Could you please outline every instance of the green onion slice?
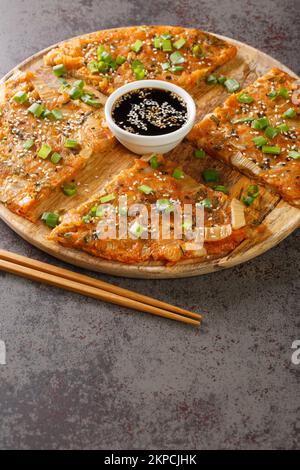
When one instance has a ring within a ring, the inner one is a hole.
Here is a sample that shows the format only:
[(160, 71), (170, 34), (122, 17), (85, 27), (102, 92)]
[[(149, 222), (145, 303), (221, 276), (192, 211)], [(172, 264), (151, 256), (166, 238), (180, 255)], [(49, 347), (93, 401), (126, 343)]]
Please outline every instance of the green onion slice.
[(257, 119), (255, 119), (252, 123), (251, 127), (258, 130), (262, 130), (266, 128), (270, 125), (268, 118), (264, 116), (264, 117)]
[(143, 45), (143, 42), (140, 40), (136, 40), (136, 42), (131, 46), (131, 50), (137, 53), (140, 51)]
[(210, 209), (212, 208), (212, 204), (211, 199), (207, 198), (206, 198), (200, 202), (200, 205), (203, 205), (206, 209)]
[(262, 146), (262, 152), (268, 154), (272, 154), (276, 155), (280, 154), (281, 150), (282, 149), (278, 146), (264, 146), (266, 145)]
[(293, 108), (290, 108), (284, 112), (283, 115), (284, 118), (292, 118), (296, 117), (297, 113), (296, 112)]
[(67, 148), (71, 148), (73, 149), (78, 147), (78, 141), (74, 139), (67, 139), (64, 144), (64, 147)]
[(300, 157), (300, 152), (295, 150), (290, 150), (288, 153), (288, 157), (289, 157), (293, 159), (299, 159)]
[(74, 196), (77, 192), (77, 190), (76, 183), (72, 182), (68, 183), (67, 183), (62, 186), (63, 193), (67, 196)]
[(184, 172), (180, 169), (179, 168), (175, 168), (172, 174), (172, 176), (176, 179), (180, 179), (184, 178)]
[(246, 93), (241, 93), (237, 98), (237, 99), (240, 103), (247, 104), (251, 104), (254, 100), (254, 98)]
[(13, 96), (13, 100), (18, 103), (21, 104), (25, 103), (28, 99), (28, 96), (26, 92), (24, 91), (19, 91)]
[(37, 103), (33, 103), (27, 110), (28, 112), (32, 114), (36, 117), (40, 117), (43, 113), (45, 110), (45, 109), (41, 104)]
[(211, 74), (209, 75), (208, 76), (206, 80), (206, 83), (211, 85), (212, 84), (217, 84), (218, 82), (218, 80), (216, 76)]
[(125, 63), (126, 59), (127, 58), (121, 55), (119, 56), (117, 56), (116, 61), (117, 65), (123, 65), (121, 64)]
[(157, 169), (159, 166), (160, 165), (158, 161), (157, 156), (155, 153), (154, 155), (152, 155), (149, 161), (150, 165), (152, 169)]
[(44, 212), (41, 217), (41, 219), (49, 228), (53, 228), (57, 226), (59, 223), (59, 215), (55, 213), (49, 212)]
[(172, 44), (170, 40), (168, 39), (166, 39), (162, 41), (162, 50), (165, 52), (171, 52), (172, 50)]
[(43, 159), (47, 159), (47, 158), (50, 154), (52, 152), (52, 148), (47, 144), (42, 144), (41, 148), (39, 150), (37, 155), (41, 158)]
[(153, 189), (147, 185), (143, 184), (138, 187), (139, 190), (145, 194), (148, 195), (152, 193), (153, 193)]
[(139, 223), (138, 221), (134, 221), (130, 227), (129, 229), (130, 233), (136, 237), (136, 238), (140, 238), (146, 229), (140, 224)]
[(213, 169), (206, 169), (202, 172), (202, 176), (205, 182), (217, 182), (219, 179), (219, 174), (217, 170)]
[(234, 79), (230, 79), (229, 77), (224, 83), (224, 85), (227, 89), (229, 93), (233, 93), (239, 90), (240, 89), (240, 85), (238, 81)]
[(223, 185), (217, 185), (212, 188), (216, 191), (223, 192), (223, 193), (228, 194), (229, 190), (228, 188)]
[(246, 123), (253, 122), (255, 119), (252, 117), (245, 117), (241, 118), (238, 118), (231, 121), (233, 124)]
[(66, 73), (66, 70), (63, 64), (57, 64), (59, 65), (55, 65), (52, 70), (53, 70), (53, 74), (58, 77), (60, 77)]
[(276, 137), (278, 135), (279, 131), (277, 128), (274, 128), (270, 126), (268, 126), (265, 130), (265, 134), (268, 138), (272, 139)]
[(285, 123), (283, 123), (279, 125), (278, 124), (277, 129), (282, 133), (284, 133), (289, 131), (289, 126)]
[(170, 56), (170, 61), (173, 63), (171, 64), (177, 65), (185, 62), (185, 59), (179, 51), (174, 51)]
[(204, 150), (201, 148), (199, 149), (197, 149), (194, 154), (196, 156), (194, 157), (198, 159), (202, 159), (204, 158), (206, 154)]
[(258, 147), (261, 147), (267, 144), (268, 143), (268, 139), (262, 136), (257, 136), (259, 137), (254, 137), (252, 140), (254, 144)]
[(55, 152), (51, 155), (51, 162), (54, 164), (60, 163), (59, 162), (62, 158), (62, 157), (59, 153)]
[(63, 115), (61, 111), (58, 109), (53, 109), (51, 112), (51, 114), (55, 120), (61, 120), (63, 119)]
[(25, 141), (23, 145), (23, 148), (27, 150), (28, 150), (33, 147), (35, 143), (32, 139), (29, 139)]
[(168, 199), (158, 199), (156, 202), (156, 207), (158, 211), (170, 211), (173, 209), (173, 205), (171, 201)]
[(100, 198), (100, 202), (102, 203), (106, 203), (115, 199), (116, 196), (115, 193), (111, 193), (109, 194), (108, 194)]
[(182, 48), (186, 42), (186, 40), (182, 38), (180, 38), (176, 41), (175, 41), (173, 45), (177, 50)]

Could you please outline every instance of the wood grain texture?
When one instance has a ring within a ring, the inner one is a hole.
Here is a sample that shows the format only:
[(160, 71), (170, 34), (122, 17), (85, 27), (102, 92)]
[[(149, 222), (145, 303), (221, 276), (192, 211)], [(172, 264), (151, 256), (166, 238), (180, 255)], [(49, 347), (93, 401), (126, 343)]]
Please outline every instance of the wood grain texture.
[[(276, 245), (300, 225), (300, 210), (289, 205), (267, 188), (263, 188), (259, 206), (252, 209), (247, 213), (247, 220), (257, 224), (263, 222), (267, 230), (243, 242), (226, 257), (207, 260), (203, 262), (183, 261), (174, 266), (165, 266), (159, 263), (128, 265), (95, 257), (79, 251), (63, 247), (47, 239), (50, 230), (40, 222), (34, 224), (9, 211), (4, 205), (0, 203), (0, 218), (10, 226), (13, 230), (30, 243), (53, 256), (75, 265), (89, 269), (119, 276), (142, 278), (172, 278), (194, 276), (227, 268), (247, 261), (261, 254)], [(54, 208), (61, 211), (75, 207), (86, 199), (88, 195), (101, 189), (111, 177), (130, 166), (135, 156), (116, 142), (112, 147), (105, 148), (101, 154), (91, 158), (88, 164), (76, 179), (80, 189), (75, 197), (66, 199), (60, 191), (56, 191), (38, 210), (42, 212)], [(238, 46), (238, 56), (229, 63), (219, 68), (218, 73), (227, 75), (238, 80), (242, 86), (246, 86), (272, 67), (279, 67), (294, 76), (296, 75), (282, 64), (269, 56), (249, 46), (222, 36), (218, 36)], [(224, 101), (227, 95), (222, 86), (209, 86), (202, 82), (194, 95), (197, 106), (197, 121)], [(194, 149), (189, 143), (184, 142), (166, 157), (178, 161), (189, 175), (199, 180), (202, 162), (189, 159)], [(214, 161), (214, 165), (221, 169), (224, 181), (231, 189), (231, 194), (239, 194), (242, 188), (247, 186), (251, 180), (219, 162)], [(29, 58), (2, 78), (0, 83), (4, 83), (17, 69), (25, 70), (29, 67), (34, 67), (39, 64), (44, 54), (54, 45)]]

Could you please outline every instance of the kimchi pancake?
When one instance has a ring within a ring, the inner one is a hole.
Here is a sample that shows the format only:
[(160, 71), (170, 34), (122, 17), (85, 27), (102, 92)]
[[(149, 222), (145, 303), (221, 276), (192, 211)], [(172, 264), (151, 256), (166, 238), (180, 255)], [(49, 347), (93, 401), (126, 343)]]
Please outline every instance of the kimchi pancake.
[[(214, 191), (210, 188), (198, 183), (190, 177), (186, 175), (173, 163), (164, 160), (162, 156), (155, 156), (155, 166), (151, 157), (150, 161), (136, 160), (132, 167), (120, 173), (101, 193), (97, 194), (77, 208), (66, 213), (63, 217), (60, 224), (51, 232), (50, 239), (58, 242), (64, 246), (82, 250), (96, 256), (129, 264), (153, 261), (161, 261), (172, 264), (184, 259), (195, 258), (203, 259), (206, 255), (221, 256), (233, 250), (246, 236), (244, 228), (245, 222), (239, 225), (239, 229), (232, 228), (232, 202), (224, 193)], [(128, 230), (129, 236), (122, 239), (114, 238), (99, 238), (99, 223), (103, 217), (102, 203), (110, 202), (118, 215), (119, 211), (120, 196), (127, 196), (127, 209), (133, 204), (144, 204), (148, 211), (147, 228), (147, 238), (141, 236), (140, 227), (135, 218), (128, 210)], [(177, 204), (191, 204), (193, 208), (190, 222), (191, 228), (195, 228), (195, 204), (202, 204), (204, 208), (204, 247), (198, 250), (188, 249), (189, 240), (183, 230), (183, 236), (180, 240), (174, 237), (175, 215), (173, 221), (172, 214)], [(153, 237), (153, 233), (150, 218), (152, 204), (158, 213), (169, 211), (171, 224), (170, 237), (164, 238), (160, 219), (159, 237)], [(243, 210), (239, 205), (238, 210)]]
[(69, 75), (83, 79), (95, 85), (105, 94), (110, 94), (113, 90), (130, 81), (142, 79), (158, 79), (170, 81), (187, 89), (191, 89), (204, 77), (219, 66), (225, 63), (234, 57), (237, 51), (236, 47), (213, 35), (196, 29), (191, 29), (174, 26), (141, 26), (94, 32), (62, 43), (48, 53), (44, 59), (46, 65), (53, 66), (63, 65)]
[(101, 98), (96, 90), (89, 88), (82, 82), (80, 86), (84, 93), (88, 93), (91, 101), (71, 98), (75, 80), (62, 80), (54, 75), (50, 67), (42, 67), (36, 71), (17, 72), (5, 83), (0, 108), (0, 200), (11, 210), (33, 221), (37, 219), (36, 208), (41, 202), (45, 201), (51, 192), (59, 187), (66, 181), (72, 179), (85, 164), (93, 153), (98, 152), (110, 143), (113, 138), (110, 132), (104, 124), (104, 119)]
[(263, 184), (267, 184), (276, 191), (288, 202), (296, 206), (300, 206), (300, 142), (299, 138), (300, 126), (300, 94), (299, 81), (285, 72), (275, 68), (243, 90), (230, 96), (221, 107), (216, 108), (213, 113), (205, 117), (190, 133), (189, 138), (212, 155), (230, 164), (239, 170), (258, 179)]

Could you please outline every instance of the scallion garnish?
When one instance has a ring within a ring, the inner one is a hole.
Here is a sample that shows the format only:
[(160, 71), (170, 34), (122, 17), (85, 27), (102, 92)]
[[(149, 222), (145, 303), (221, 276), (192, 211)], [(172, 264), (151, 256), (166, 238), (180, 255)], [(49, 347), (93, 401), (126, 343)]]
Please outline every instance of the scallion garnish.
[(50, 154), (52, 152), (52, 148), (47, 144), (42, 144), (42, 145), (39, 150), (37, 155), (41, 158), (43, 159), (47, 159), (47, 158)]
[(62, 186), (63, 193), (67, 196), (73, 196), (77, 193), (77, 189), (76, 184), (75, 182), (69, 182), (71, 183), (67, 183)]
[(69, 93), (70, 98), (74, 100), (78, 99), (82, 96), (83, 92), (83, 90), (81, 88), (73, 86), (70, 90)]
[(166, 63), (162, 63), (161, 66), (163, 70), (168, 70), (170, 67), (170, 63), (168, 62), (164, 62)]
[(273, 139), (274, 138), (278, 135), (279, 131), (277, 128), (274, 128), (270, 126), (268, 126), (265, 130), (265, 134), (269, 139)]
[(101, 105), (101, 103), (97, 100), (93, 98), (89, 95), (87, 94), (83, 94), (85, 95), (81, 96), (81, 100), (86, 104), (95, 107), (100, 107)]
[(99, 72), (98, 63), (98, 62), (94, 60), (90, 62), (89, 62), (87, 66), (90, 71), (92, 74), (97, 73)]
[(178, 65), (172, 65), (169, 69), (170, 72), (173, 73), (177, 73), (185, 69), (183, 68), (185, 67)]
[(109, 69), (109, 64), (106, 62), (102, 60), (98, 62), (97, 66), (97, 70), (101, 73), (106, 73)]
[(173, 205), (171, 201), (168, 199), (158, 199), (156, 202), (156, 207), (158, 211), (169, 211), (169, 212), (173, 209)]
[(216, 76), (212, 74), (208, 75), (208, 76), (206, 80), (206, 83), (211, 84), (209, 85), (213, 84), (217, 84), (218, 82), (218, 80)]
[(87, 224), (91, 222), (91, 216), (88, 214), (82, 217), (82, 219), (83, 223)]
[(251, 104), (254, 100), (254, 98), (248, 94), (246, 93), (241, 93), (237, 98), (237, 99), (240, 103), (247, 104)]
[(139, 223), (138, 221), (134, 221), (130, 227), (129, 230), (129, 232), (137, 238), (140, 238), (146, 229), (140, 224)]
[(227, 78), (223, 75), (219, 76), (217, 80), (219, 84), (224, 85), (225, 82)]
[(296, 117), (297, 113), (296, 112), (293, 108), (290, 108), (284, 112), (283, 115), (284, 118), (292, 118)]
[(262, 136), (257, 136), (259, 137), (254, 137), (252, 140), (253, 143), (258, 147), (262, 147), (262, 146), (267, 144), (268, 143), (268, 139)]
[(100, 198), (100, 202), (102, 203), (106, 203), (115, 199), (116, 196), (115, 193), (111, 193), (109, 194), (108, 194)]
[(233, 93), (239, 90), (240, 89), (240, 85), (238, 81), (234, 79), (228, 78), (224, 83), (224, 85), (227, 89), (229, 93)]
[(152, 169), (157, 169), (159, 167), (159, 163), (157, 157), (157, 155), (153, 154), (155, 155), (152, 155), (149, 161), (150, 165)]
[(152, 193), (153, 193), (153, 189), (147, 185), (143, 184), (138, 187), (139, 190), (145, 194), (148, 195)]
[(206, 154), (204, 150), (201, 148), (194, 151), (196, 152), (194, 154), (195, 158), (199, 159), (203, 159), (204, 158)]
[(59, 65), (55, 65), (52, 70), (53, 70), (53, 74), (58, 77), (59, 77), (65, 74), (66, 72), (66, 68), (65, 70), (64, 64), (57, 64)]
[(55, 120), (59, 120), (63, 119), (63, 115), (61, 111), (58, 109), (53, 109), (51, 112), (52, 115)]
[(182, 38), (179, 38), (178, 40), (174, 42), (173, 46), (177, 49), (181, 49), (184, 45), (186, 42), (186, 40)]
[(220, 192), (224, 192), (222, 193), (228, 194), (229, 190), (228, 188), (223, 185), (217, 185), (213, 187), (214, 190)]
[(28, 96), (26, 92), (24, 91), (19, 91), (13, 96), (13, 100), (18, 103), (21, 104), (25, 103), (28, 99)]
[(37, 103), (33, 103), (27, 110), (28, 112), (32, 114), (36, 117), (40, 117), (43, 113), (45, 110), (45, 109), (41, 104)]
[(177, 168), (176, 167), (173, 171), (172, 176), (176, 179), (180, 179), (184, 178), (184, 173), (181, 169)]
[(155, 37), (153, 41), (154, 46), (156, 49), (160, 49), (162, 45), (162, 39), (159, 37)]
[(62, 158), (60, 154), (56, 152), (55, 152), (51, 155), (51, 159), (50, 157), (52, 163), (55, 164), (59, 163), (59, 162)]
[(273, 100), (276, 99), (277, 95), (277, 94), (276, 90), (271, 90), (268, 94), (267, 92), (267, 96), (271, 99)]
[(294, 159), (299, 159), (300, 157), (300, 152), (295, 150), (290, 150), (288, 153), (288, 157)]
[(53, 228), (57, 226), (59, 223), (59, 215), (55, 213), (49, 212), (44, 212), (41, 217), (41, 219), (49, 228)]
[(289, 131), (289, 126), (285, 123), (283, 123), (279, 125), (278, 124), (277, 129), (282, 133), (284, 133)]
[(28, 150), (33, 147), (35, 143), (34, 142), (32, 139), (29, 139), (25, 141), (23, 145), (23, 148), (27, 150)]
[(143, 42), (142, 41), (138, 39), (131, 47), (131, 50), (137, 53), (140, 51), (143, 45)]
[(162, 41), (162, 50), (165, 52), (170, 52), (174, 49), (172, 49), (172, 44), (170, 40), (168, 39), (166, 39)]
[(268, 146), (264, 145), (263, 147), (262, 145), (262, 152), (268, 154), (272, 154), (276, 155), (280, 154), (281, 150), (282, 149), (278, 146)]
[(118, 57), (117, 55), (116, 62), (118, 66), (119, 64), (119, 66), (123, 64), (124, 62), (125, 64), (126, 59), (127, 58), (121, 55), (119, 55)]
[(173, 63), (171, 64), (177, 65), (185, 62), (185, 59), (179, 51), (174, 51), (170, 56), (170, 61)]
[(201, 45), (197, 44), (193, 46), (193, 54), (198, 58), (202, 58), (204, 55), (202, 51)]
[(241, 118), (238, 118), (231, 121), (233, 124), (246, 123), (251, 122), (255, 120), (253, 117), (245, 117)]
[(74, 139), (67, 139), (64, 144), (65, 149), (66, 148), (70, 148), (73, 149), (78, 147), (78, 141)]
[(285, 99), (289, 99), (289, 94), (288, 89), (283, 87), (283, 88), (280, 89), (278, 93), (278, 95), (284, 98)]
[(259, 187), (256, 185), (250, 185), (247, 190), (247, 196), (243, 196), (241, 199), (244, 204), (248, 207), (250, 206), (259, 195)]
[(144, 66), (142, 62), (138, 60), (134, 60), (131, 65), (131, 67), (135, 75), (135, 78), (138, 80), (143, 79), (145, 75), (145, 73)]
[(263, 118), (256, 119), (253, 121), (251, 127), (258, 130), (262, 130), (269, 126), (269, 121), (267, 117), (261, 117)]
[(206, 182), (217, 182), (219, 179), (219, 174), (217, 170), (213, 169), (205, 169), (202, 173), (203, 180)]
[(212, 204), (211, 199), (207, 198), (206, 198), (200, 202), (200, 205), (203, 205), (206, 209), (210, 209), (212, 208)]

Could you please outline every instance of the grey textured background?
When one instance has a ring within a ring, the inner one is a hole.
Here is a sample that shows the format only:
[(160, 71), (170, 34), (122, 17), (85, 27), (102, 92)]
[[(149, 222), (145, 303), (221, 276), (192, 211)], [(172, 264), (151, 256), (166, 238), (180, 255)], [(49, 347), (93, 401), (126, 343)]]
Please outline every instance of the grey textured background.
[[(192, 279), (156, 281), (120, 279), (103, 275), (99, 277), (205, 314), (205, 325), (198, 331), (169, 321), (130, 311), (0, 273), (0, 339), (5, 340), (7, 348), (7, 365), (0, 367), (0, 448), (84, 449), (89, 448), (123, 449), (136, 448), (202, 449), (221, 448), (299, 448), (299, 382), (300, 366), (291, 365), (291, 342), (299, 337), (299, 230), (268, 253), (248, 263), (230, 270)], [(274, 56), (299, 73), (299, 0), (232, 0), (179, 1), (65, 0), (0, 0), (0, 73), (4, 73), (28, 56), (51, 44), (68, 37), (103, 28), (144, 23), (178, 24), (203, 28), (244, 41)], [(63, 265), (24, 242), (5, 225), (0, 223), (0, 247), (54, 263)]]

